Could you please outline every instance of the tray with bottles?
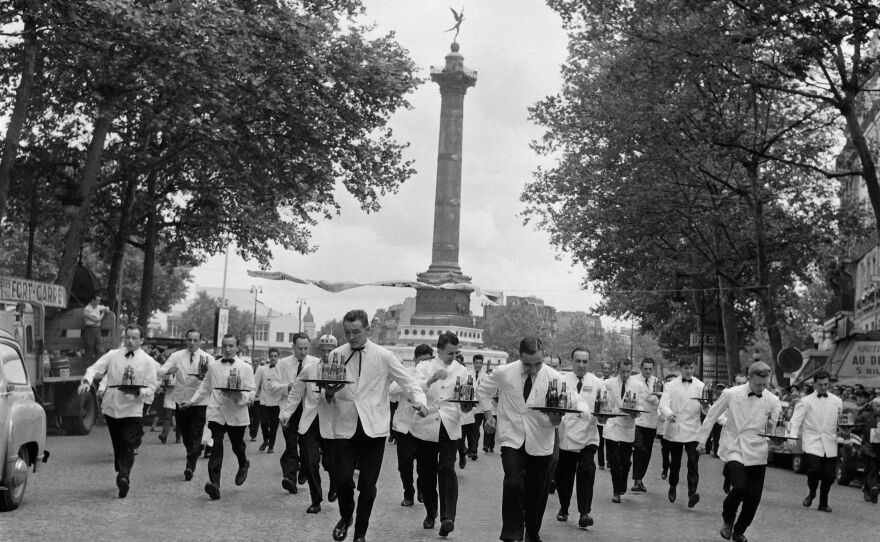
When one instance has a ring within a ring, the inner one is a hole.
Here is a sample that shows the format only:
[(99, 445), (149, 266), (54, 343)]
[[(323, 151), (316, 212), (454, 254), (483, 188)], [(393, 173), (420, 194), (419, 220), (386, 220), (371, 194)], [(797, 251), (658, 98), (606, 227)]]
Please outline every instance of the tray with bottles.
[(768, 438), (772, 440), (781, 440), (779, 441), (788, 440), (798, 440), (798, 437), (793, 437), (785, 435), (781, 435), (762, 433), (758, 433), (758, 436)]
[(538, 411), (545, 413), (558, 413), (562, 414), (571, 413), (580, 413), (579, 410), (567, 408), (546, 406), (530, 406), (530, 409)]
[(109, 385), (108, 388), (118, 389), (120, 391), (127, 393), (139, 392), (141, 390), (148, 387), (147, 385), (139, 384), (119, 384), (117, 385)]
[(316, 366), (316, 378), (302, 379), (303, 382), (315, 384), (320, 387), (351, 384), (355, 381), (346, 379), (346, 366), (338, 353), (334, 352), (332, 356), (322, 361)]
[(545, 413), (557, 413), (561, 414), (572, 413), (580, 413), (580, 410), (569, 408), (569, 396), (566, 389), (566, 383), (562, 382), (562, 390), (559, 389), (557, 379), (552, 379), (545, 396), (544, 406), (530, 406), (530, 409), (539, 411)]
[(214, 387), (213, 389), (218, 391), (225, 392), (246, 392), (251, 391), (253, 390), (247, 388), (233, 387)]
[(243, 387), (241, 376), (236, 368), (231, 368), (228, 374), (226, 386), (222, 387), (215, 387), (212, 389), (224, 392), (247, 392), (253, 390)]
[(344, 384), (350, 384), (354, 383), (354, 381), (342, 379), (319, 379), (302, 379), (303, 382), (309, 383), (313, 383), (319, 386), (328, 386)]
[(648, 413), (649, 411), (637, 408), (637, 398), (635, 392), (627, 391), (624, 396), (619, 410), (628, 415), (633, 415), (637, 414)]
[(453, 390), (453, 394), (452, 398), (445, 400), (448, 402), (466, 405), (475, 406), (480, 403), (475, 398), (475, 391), (473, 376), (468, 376), (464, 382), (461, 381), (461, 377), (457, 377), (455, 386)]
[(663, 395), (664, 387), (662, 381), (658, 379), (658, 380), (655, 381), (653, 388), (652, 395), (653, 395), (659, 398)]

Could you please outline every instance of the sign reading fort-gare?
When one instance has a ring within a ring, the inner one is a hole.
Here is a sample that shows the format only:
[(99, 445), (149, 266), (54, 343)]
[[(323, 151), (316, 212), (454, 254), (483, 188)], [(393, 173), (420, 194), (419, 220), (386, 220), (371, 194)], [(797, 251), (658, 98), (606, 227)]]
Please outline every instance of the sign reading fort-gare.
[(66, 308), (68, 297), (66, 288), (60, 285), (45, 283), (14, 277), (0, 275), (0, 300), (7, 301), (33, 303), (48, 307)]

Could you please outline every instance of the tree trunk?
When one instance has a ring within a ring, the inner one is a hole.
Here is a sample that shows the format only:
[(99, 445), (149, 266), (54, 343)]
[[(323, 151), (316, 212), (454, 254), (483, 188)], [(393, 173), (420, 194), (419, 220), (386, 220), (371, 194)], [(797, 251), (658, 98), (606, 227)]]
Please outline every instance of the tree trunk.
[(122, 281), (124, 263), (126, 250), (133, 225), (133, 212), (138, 179), (137, 174), (132, 174), (125, 184), (118, 229), (114, 238), (113, 248), (108, 276), (107, 292), (108, 306), (117, 314), (121, 314), (119, 303), (119, 286)]
[(21, 77), (17, 89), (14, 103), (5, 135), (2, 156), (0, 156), (0, 222), (5, 217), (10, 185), (11, 172), (15, 162), (22, 128), (26, 119), (29, 101), (33, 86), (36, 56), (38, 48), (37, 31), (37, 25), (35, 19), (28, 14), (28, 4), (25, 4), (24, 15), (23, 47), (21, 63)]
[(861, 125), (859, 115), (854, 105), (856, 96), (847, 90), (846, 98), (840, 109), (846, 120), (851, 142), (860, 159), (862, 170), (862, 176), (864, 180), (875, 217), (875, 232), (880, 232), (880, 182), (878, 179), (876, 165)]
[(763, 201), (760, 189), (760, 172), (757, 162), (751, 162), (746, 165), (746, 170), (751, 184), (752, 196), (753, 220), (755, 231), (756, 253), (756, 262), (758, 282), (758, 297), (764, 316), (764, 324), (767, 332), (771, 350), (771, 360), (769, 364), (774, 368), (777, 384), (786, 386), (788, 382), (784, 376), (784, 372), (776, 362), (778, 354), (782, 347), (782, 338), (774, 302), (766, 251), (766, 235), (763, 214)]
[(70, 290), (73, 280), (78, 257), (82, 246), (90, 211), (94, 189), (97, 183), (97, 177), (106, 138), (112, 124), (115, 112), (115, 99), (106, 99), (100, 102), (94, 124), (92, 138), (88, 148), (78, 191), (81, 205), (77, 214), (70, 222), (60, 263), (56, 283)]
[(721, 316), (725, 345), (725, 354), (727, 359), (728, 377), (729, 383), (734, 382), (735, 376), (741, 372), (739, 354), (739, 346), (738, 333), (734, 309), (734, 298), (733, 291), (729, 289), (725, 289), (728, 285), (727, 281), (720, 274), (718, 277), (719, 291), (719, 299), (721, 311)]
[(25, 279), (33, 279), (33, 268), (35, 252), (35, 236), (36, 230), (39, 224), (39, 196), (42, 192), (39, 190), (40, 178), (36, 175), (33, 180), (32, 198), (30, 204), (30, 214), (28, 224), (28, 245), (26, 262)]
[(145, 237), (142, 281), (141, 286), (137, 324), (146, 329), (152, 313), (152, 298), (154, 279), (154, 272), (158, 231), (158, 211), (155, 204), (156, 200), (159, 196), (156, 193), (156, 172), (151, 172), (148, 177), (147, 188), (148, 197), (150, 202), (150, 211), (148, 215)]

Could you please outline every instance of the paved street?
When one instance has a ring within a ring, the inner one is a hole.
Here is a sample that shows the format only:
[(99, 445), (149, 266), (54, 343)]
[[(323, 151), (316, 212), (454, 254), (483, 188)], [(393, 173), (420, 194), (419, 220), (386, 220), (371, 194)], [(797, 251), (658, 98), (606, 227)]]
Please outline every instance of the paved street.
[[(252, 467), (246, 485), (234, 487), (234, 460), (225, 465), (221, 501), (212, 502), (203, 491), (207, 464), (201, 462), (193, 482), (183, 482), (183, 446), (159, 443), (156, 433), (147, 433), (133, 472), (131, 492), (126, 499), (118, 499), (112, 464), (112, 454), (106, 427), (96, 427), (88, 437), (49, 436), (47, 447), (52, 453), (51, 461), (30, 479), (24, 503), (18, 511), (0, 515), (0, 539), (8, 541), (43, 540), (261, 540), (330, 541), (330, 530), (338, 518), (337, 504), (324, 503), (324, 511), (316, 516), (304, 514), (309, 501), (305, 486), (294, 496), (281, 489), (277, 452), (271, 455), (257, 452), (257, 443), (248, 443)], [(558, 500), (551, 494), (541, 535), (545, 541), (580, 540), (671, 540), (694, 541), (720, 540), (721, 466), (719, 460), (702, 456), (701, 503), (689, 511), (681, 498), (676, 505), (669, 505), (659, 473), (659, 443), (646, 482), (650, 493), (639, 496), (625, 495), (622, 505), (611, 504), (609, 471), (598, 471), (593, 514), (597, 524), (586, 532), (578, 530), (572, 520), (566, 526), (555, 521)], [(758, 517), (748, 535), (751, 540), (865, 540), (868, 532), (876, 532), (879, 508), (864, 502), (858, 489), (834, 486), (831, 496), (832, 515), (802, 508), (800, 502), (805, 493), (805, 477), (784, 469), (770, 468)], [(501, 466), (498, 453), (482, 457), (459, 473), (460, 493), (458, 519), (450, 540), (482, 542), (496, 540), (500, 527)], [(393, 445), (388, 445), (368, 540), (417, 541), (440, 540), (435, 531), (429, 534), (420, 527), (425, 510), (418, 505), (409, 509), (400, 507), (401, 494)], [(687, 493), (680, 484), (679, 494)]]

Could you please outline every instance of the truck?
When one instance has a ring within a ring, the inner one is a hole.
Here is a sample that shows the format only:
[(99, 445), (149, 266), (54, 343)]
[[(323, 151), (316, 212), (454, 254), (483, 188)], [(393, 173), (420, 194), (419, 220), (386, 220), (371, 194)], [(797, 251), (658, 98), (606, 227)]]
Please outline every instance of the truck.
[[(90, 432), (98, 418), (98, 404), (94, 389), (85, 394), (78, 393), (78, 386), (88, 366), (95, 361), (84, 350), (82, 335), (84, 324), (83, 308), (91, 294), (81, 294), (70, 304), (68, 292), (63, 286), (10, 276), (0, 275), (0, 328), (9, 331), (20, 345), (35, 396), (46, 412), (49, 425), (61, 428), (69, 435), (84, 435)], [(100, 328), (100, 347), (104, 351), (119, 347), (120, 342), (116, 317), (111, 311), (103, 319)]]

